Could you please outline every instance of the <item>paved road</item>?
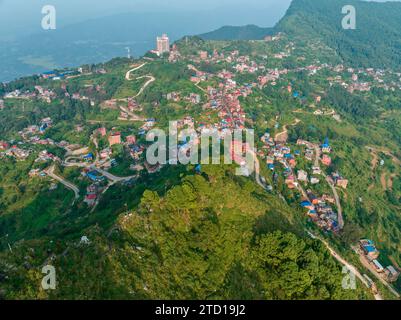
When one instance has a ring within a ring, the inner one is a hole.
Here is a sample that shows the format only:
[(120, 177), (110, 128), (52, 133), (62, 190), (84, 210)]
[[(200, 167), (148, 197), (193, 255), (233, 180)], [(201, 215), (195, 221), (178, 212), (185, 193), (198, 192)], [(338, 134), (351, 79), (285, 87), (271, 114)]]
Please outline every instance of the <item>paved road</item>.
[[(135, 78), (135, 80), (140, 80), (138, 79), (148, 78), (149, 80), (143, 85), (138, 93), (134, 98), (136, 98), (140, 96), (148, 86), (156, 80), (153, 76), (149, 75), (145, 75), (147, 76), (142, 76)], [(145, 62), (145, 63), (130, 70), (126, 72), (125, 78), (127, 81), (131, 81), (134, 80), (134, 79), (131, 79), (131, 73), (136, 71), (142, 68), (146, 65), (147, 65), (147, 62)]]
[(124, 177), (118, 177), (104, 170), (94, 166), (90, 166), (90, 168), (97, 171), (114, 183), (122, 182), (131, 180), (132, 179), (137, 177), (137, 175), (130, 176)]
[(66, 187), (74, 192), (75, 196), (75, 200), (79, 199), (80, 195), (79, 196), (80, 191), (79, 188), (70, 182), (61, 177), (58, 176), (54, 173), (55, 167), (53, 164), (50, 168), (45, 171), (47, 175), (63, 184)]
[(118, 177), (90, 163), (72, 163), (67, 161), (68, 159), (62, 163), (63, 166), (70, 167), (75, 167), (86, 168), (92, 170), (96, 170), (108, 179), (114, 184), (120, 182), (128, 181), (132, 179), (137, 177), (137, 175), (130, 176), (124, 177)]
[(130, 78), (131, 73), (136, 71), (140, 69), (146, 65), (147, 65), (147, 62), (143, 63), (143, 64), (132, 69), (128, 71), (127, 72), (125, 78), (127, 81), (131, 81), (134, 80)]
[(143, 85), (138, 93), (134, 98), (136, 98), (140, 96), (148, 86), (156, 80), (157, 79), (152, 76), (141, 76), (143, 77), (139, 77), (136, 79), (148, 78), (149, 80)]
[(398, 298), (400, 298), (400, 294), (394, 289), (390, 283), (389, 283), (378, 274), (373, 266), (366, 261), (366, 257), (365, 259), (356, 247), (353, 247), (353, 249), (355, 252), (355, 253), (359, 255), (361, 263), (362, 263), (364, 267), (368, 269), (381, 283), (385, 286)]
[[(312, 238), (321, 241), (325, 246), (333, 257), (339, 262), (343, 265), (347, 267), (365, 286), (369, 288), (369, 284), (367, 281), (359, 271), (358, 269), (348, 262), (343, 258), (333, 249), (330, 246), (326, 241), (308, 231), (307, 230), (308, 235)], [(374, 294), (375, 300), (383, 300), (383, 299), (380, 294)]]

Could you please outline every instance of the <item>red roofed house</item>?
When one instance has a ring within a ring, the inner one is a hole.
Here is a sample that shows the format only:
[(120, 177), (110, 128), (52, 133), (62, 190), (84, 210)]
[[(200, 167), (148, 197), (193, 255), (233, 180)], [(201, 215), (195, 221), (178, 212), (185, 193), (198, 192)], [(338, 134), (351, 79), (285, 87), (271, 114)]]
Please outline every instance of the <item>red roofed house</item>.
[(90, 194), (86, 195), (84, 202), (87, 203), (88, 206), (92, 206), (94, 205), (97, 198), (97, 195), (95, 194)]
[(9, 149), (9, 144), (7, 142), (1, 141), (0, 142), (0, 150), (5, 150)]
[(332, 161), (331, 157), (327, 155), (323, 155), (322, 159), (322, 163), (326, 166), (330, 166), (332, 162)]
[(100, 135), (102, 136), (106, 136), (107, 133), (106, 128), (102, 127), (97, 130)]

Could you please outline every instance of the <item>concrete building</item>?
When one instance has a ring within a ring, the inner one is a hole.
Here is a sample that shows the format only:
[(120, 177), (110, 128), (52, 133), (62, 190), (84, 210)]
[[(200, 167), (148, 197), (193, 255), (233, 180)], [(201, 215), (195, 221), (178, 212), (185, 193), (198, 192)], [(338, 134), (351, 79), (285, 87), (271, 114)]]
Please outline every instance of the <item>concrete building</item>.
[(164, 55), (162, 54), (166, 53), (170, 52), (170, 44), (169, 37), (166, 35), (168, 34), (164, 34), (160, 37), (157, 37), (157, 51), (159, 55)]
[(389, 266), (383, 271), (385, 272), (386, 280), (390, 282), (395, 282), (397, 281), (400, 274), (393, 266)]
[(370, 260), (374, 260), (378, 258), (380, 253), (376, 248), (372, 240), (366, 239), (362, 239), (364, 240), (360, 240), (359, 244), (361, 248), (364, 253)]
[(298, 173), (298, 179), (299, 181), (308, 182), (308, 176), (307, 172), (303, 170), (299, 170)]
[(373, 260), (372, 263), (378, 273), (380, 273), (384, 272), (384, 268), (380, 263), (378, 260)]

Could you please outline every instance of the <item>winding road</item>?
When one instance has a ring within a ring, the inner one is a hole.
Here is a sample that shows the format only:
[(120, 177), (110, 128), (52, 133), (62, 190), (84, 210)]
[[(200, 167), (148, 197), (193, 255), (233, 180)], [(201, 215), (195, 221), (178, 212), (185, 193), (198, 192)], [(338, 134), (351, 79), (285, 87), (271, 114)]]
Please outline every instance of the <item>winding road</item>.
[(137, 78), (136, 79), (136, 80), (143, 79), (143, 78), (147, 78), (149, 79), (141, 88), (137, 95), (133, 97), (135, 98), (139, 97), (144, 91), (148, 86), (156, 80), (156, 78), (152, 76), (142, 76)]
[(70, 182), (61, 177), (57, 176), (54, 172), (55, 168), (55, 165), (52, 165), (52, 166), (44, 172), (50, 177), (57, 181), (58, 181), (62, 184), (67, 188), (73, 191), (75, 195), (75, 199), (74, 202), (79, 199), (80, 195), (79, 196), (80, 191), (79, 188)]
[(141, 76), (134, 79), (131, 79), (131, 73), (132, 73), (143, 68), (146, 64), (147, 66), (147, 62), (144, 63), (126, 72), (125, 78), (127, 81), (138, 80), (145, 78), (149, 79), (141, 88), (140, 90), (134, 98), (136, 98), (141, 95), (148, 86), (156, 80), (156, 78), (150, 75)]
[[(283, 128), (284, 130), (276, 135), (274, 139), (276, 142), (281, 143), (286, 143), (288, 139), (288, 125), (285, 125)], [(292, 126), (296, 126), (302, 120), (296, 119), (295, 119), (294, 123), (290, 125)]]
[[(348, 262), (343, 258), (332, 248), (330, 246), (326, 241), (308, 231), (307, 230), (308, 235), (313, 239), (318, 240), (322, 242), (333, 257), (340, 263), (344, 266), (346, 266), (348, 270), (352, 272), (365, 286), (369, 288), (369, 284), (367, 281), (355, 266), (354, 266)], [(375, 300), (383, 300), (383, 299), (379, 293), (375, 294), (374, 293)]]
[(127, 81), (131, 81), (134, 80), (130, 78), (131, 73), (136, 71), (142, 68), (146, 65), (147, 65), (147, 62), (144, 63), (128, 71), (127, 72), (125, 76), (125, 78)]

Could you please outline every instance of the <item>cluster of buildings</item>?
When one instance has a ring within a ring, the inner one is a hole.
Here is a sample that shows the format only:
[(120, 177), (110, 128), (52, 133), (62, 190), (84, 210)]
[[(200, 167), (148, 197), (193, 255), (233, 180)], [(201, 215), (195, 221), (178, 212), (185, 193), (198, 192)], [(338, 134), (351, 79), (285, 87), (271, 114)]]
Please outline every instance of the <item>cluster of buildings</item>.
[[(344, 65), (338, 65), (336, 66), (327, 66), (330, 70), (336, 73), (341, 73), (340, 75), (328, 77), (327, 79), (331, 85), (335, 84), (339, 84), (349, 92), (354, 93), (355, 91), (364, 92), (371, 92), (372, 86), (385, 89), (386, 91), (390, 90), (392, 91), (401, 90), (400, 77), (397, 73), (395, 73), (390, 70), (386, 70), (369, 68), (363, 69), (345, 68)], [(370, 78), (370, 81), (360, 81), (362, 75), (364, 79)], [(347, 78), (351, 78), (348, 81)]]
[(304, 208), (308, 210), (307, 214), (316, 224), (318, 226), (322, 229), (328, 231), (339, 232), (339, 227), (337, 219), (337, 213), (335, 212), (330, 204), (335, 204), (335, 199), (328, 195), (324, 195), (320, 197), (316, 196), (311, 190), (307, 190), (307, 197), (299, 204)]
[(57, 96), (56, 93), (50, 90), (46, 89), (41, 86), (35, 86), (35, 89), (38, 93), (38, 97), (47, 102), (47, 103), (51, 103), (52, 99), (53, 99)]
[(156, 119), (152, 118), (148, 118), (150, 119), (146, 119), (142, 126), (140, 128), (138, 132), (139, 135), (141, 136), (146, 135), (147, 132), (153, 128), (156, 124)]
[(11, 92), (9, 92), (4, 95), (4, 99), (32, 99), (36, 97), (36, 93), (35, 92), (25, 91), (27, 92), (22, 92), (18, 89)]
[[(307, 214), (322, 230), (337, 232), (339, 231), (338, 216), (333, 207), (336, 201), (334, 197), (325, 194), (321, 196), (317, 196), (313, 191), (309, 189), (305, 191), (301, 184), (308, 185), (315, 185), (320, 183), (320, 179), (316, 176), (322, 175), (322, 171), (319, 166), (312, 166), (311, 175), (305, 170), (297, 170), (297, 174), (295, 174), (295, 169), (297, 165), (297, 157), (301, 157), (301, 150), (295, 150), (291, 153), (291, 148), (286, 143), (275, 141), (267, 131), (261, 138), (264, 145), (258, 153), (261, 158), (266, 159), (267, 168), (274, 172), (273, 177), (273, 182), (277, 185), (278, 175), (275, 164), (280, 163), (284, 169), (283, 174), (288, 189), (298, 189), (301, 193), (303, 197), (300, 206), (308, 210)], [(316, 147), (318, 147), (306, 141), (299, 139), (296, 145), (306, 146), (305, 153), (305, 158), (310, 161), (314, 161)], [(328, 166), (329, 162), (325, 157), (329, 158), (327, 154), (331, 152), (331, 148), (327, 137), (324, 143), (319, 147), (323, 155), (321, 161)], [(346, 187), (345, 179), (336, 177), (336, 182), (338, 186)]]
[[(199, 104), (201, 101), (201, 96), (198, 94), (194, 93), (190, 93), (188, 96), (184, 97), (184, 100), (191, 103), (195, 104)], [(166, 94), (166, 96), (165, 96), (168, 101), (179, 102), (182, 100), (181, 95), (181, 93), (177, 92), (173, 92)]]
[(57, 80), (61, 80), (68, 76), (70, 76), (78, 73), (77, 71), (73, 70), (66, 70), (61, 72), (59, 71), (54, 70), (52, 71), (48, 71), (41, 74), (41, 77), (44, 79)]
[(50, 144), (54, 144), (54, 142), (50, 139), (43, 139), (37, 135), (43, 135), (46, 131), (48, 129), (52, 127), (53, 123), (52, 119), (48, 117), (49, 118), (45, 118), (40, 121), (39, 125), (31, 125), (19, 132), (20, 136), (22, 137), (24, 141), (27, 141), (33, 144), (40, 144), (45, 145)]
[(95, 182), (87, 187), (86, 193), (84, 201), (89, 207), (91, 207), (95, 206), (95, 205), (98, 200), (100, 193), (105, 189), (97, 182)]
[(143, 108), (141, 106), (135, 99), (136, 98), (128, 98), (128, 102), (127, 109), (131, 112), (138, 112), (142, 111)]
[(171, 49), (170, 52), (169, 57), (168, 59), (170, 63), (174, 63), (179, 61), (182, 57), (178, 49), (176, 44), (174, 44)]
[[(28, 158), (32, 151), (24, 149), (17, 147), (19, 146), (14, 145), (5, 149), (6, 146), (7, 148), (7, 144), (3, 143), (2, 147), (0, 144), (0, 146), (0, 158), (4, 156), (12, 157), (16, 159), (17, 160), (22, 161)], [(4, 148), (4, 151), (1, 151), (3, 148)]]
[(39, 162), (56, 161), (60, 161), (60, 158), (54, 155), (46, 150), (41, 150), (43, 151), (40, 151), (36, 160), (35, 161), (35, 162)]
[(380, 276), (385, 280), (389, 282), (395, 282), (399, 279), (400, 272), (398, 271), (391, 265), (385, 268), (382, 265), (378, 260), (380, 253), (377, 249), (373, 241), (368, 239), (363, 239), (359, 241), (359, 246), (363, 257)]

